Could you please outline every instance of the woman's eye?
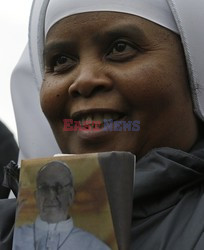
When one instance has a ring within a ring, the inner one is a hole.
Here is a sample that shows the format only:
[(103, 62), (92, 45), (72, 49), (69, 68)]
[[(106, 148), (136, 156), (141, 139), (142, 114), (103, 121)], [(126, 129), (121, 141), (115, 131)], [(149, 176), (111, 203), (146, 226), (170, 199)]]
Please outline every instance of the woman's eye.
[(134, 46), (129, 44), (129, 43), (122, 41), (118, 41), (112, 45), (110, 50), (109, 51), (107, 55), (108, 59), (115, 61), (122, 61), (126, 59), (128, 60), (129, 59), (134, 56), (138, 53), (138, 51)]
[(127, 49), (128, 45), (126, 43), (122, 42), (118, 42), (113, 48), (112, 54), (113, 53), (118, 53), (119, 51), (119, 53), (123, 52)]
[(56, 66), (62, 65), (66, 63), (67, 63), (68, 59), (66, 56), (59, 56), (61, 57), (57, 58), (56, 62)]
[(70, 70), (76, 63), (76, 59), (73, 58), (65, 55), (56, 55), (58, 56), (54, 56), (51, 60), (50, 64), (49, 71), (56, 73), (63, 73)]

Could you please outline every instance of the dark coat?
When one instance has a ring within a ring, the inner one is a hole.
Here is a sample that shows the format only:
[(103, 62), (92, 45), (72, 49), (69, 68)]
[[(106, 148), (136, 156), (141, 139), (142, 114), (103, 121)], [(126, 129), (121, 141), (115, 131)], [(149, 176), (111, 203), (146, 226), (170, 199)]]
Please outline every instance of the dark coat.
[(4, 173), (3, 167), (5, 166), (12, 160), (16, 162), (17, 162), (18, 156), (18, 147), (12, 133), (9, 130), (0, 120), (0, 198), (7, 198), (9, 194), (10, 190), (2, 186), (1, 185), (3, 181)]
[(168, 148), (155, 149), (150, 152), (137, 163), (136, 178), (136, 183), (134, 191), (134, 200), (132, 234), (132, 245), (131, 249), (138, 250), (204, 250), (204, 160), (204, 140), (196, 144), (189, 153), (174, 149)]

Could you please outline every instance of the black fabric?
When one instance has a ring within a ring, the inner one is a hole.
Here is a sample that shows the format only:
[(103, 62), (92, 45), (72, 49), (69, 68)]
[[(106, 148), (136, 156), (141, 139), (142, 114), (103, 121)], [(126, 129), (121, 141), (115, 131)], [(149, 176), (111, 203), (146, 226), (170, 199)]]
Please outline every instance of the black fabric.
[(2, 184), (2, 186), (6, 187), (14, 193), (15, 197), (17, 197), (19, 185), (19, 181), (20, 169), (19, 169), (17, 164), (13, 161), (10, 162), (10, 163), (5, 166), (4, 167), (4, 176)]
[(0, 121), (0, 199), (7, 198), (9, 194), (9, 189), (4, 187), (1, 185), (3, 181), (4, 173), (3, 167), (8, 164), (11, 160), (15, 160), (13, 161), (17, 162), (18, 156), (18, 147), (14, 139), (13, 135), (4, 124)]
[[(11, 250), (12, 248), (13, 231), (14, 227), (15, 217), (16, 205), (16, 199), (0, 199), (0, 246), (0, 250)], [(8, 165), (4, 167), (4, 172), (3, 185), (4, 185), (9, 189), (7, 190), (12, 190), (15, 195), (17, 196), (19, 183), (19, 171), (18, 166), (15, 162), (11, 161)]]
[(0, 241), (0, 250), (10, 250), (12, 249), (12, 245), (13, 231), (15, 217), (16, 205), (16, 199), (0, 199)]
[(153, 150), (140, 160), (138, 161), (136, 169), (136, 181), (134, 191), (133, 221), (132, 228), (132, 244), (131, 249), (138, 250), (203, 250), (204, 248), (204, 159), (204, 141), (199, 141), (192, 149), (190, 153), (183, 152), (183, 151), (170, 148), (162, 148)]

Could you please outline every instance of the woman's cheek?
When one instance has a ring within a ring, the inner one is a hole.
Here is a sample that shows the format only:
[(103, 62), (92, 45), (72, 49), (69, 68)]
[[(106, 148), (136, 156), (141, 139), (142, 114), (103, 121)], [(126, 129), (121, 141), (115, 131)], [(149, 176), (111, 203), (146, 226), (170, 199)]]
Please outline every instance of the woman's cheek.
[(64, 96), (62, 88), (60, 88), (60, 84), (50, 80), (45, 80), (42, 84), (42, 86), (40, 92), (40, 97), (41, 107), (44, 113), (47, 117), (52, 117), (56, 115), (54, 114), (59, 114), (59, 111), (62, 106), (64, 102)]
[(120, 73), (116, 82), (121, 84), (117, 84), (118, 91), (123, 94), (123, 96), (130, 105), (134, 105), (136, 109), (137, 108), (142, 108), (147, 105), (159, 103), (163, 103), (166, 99), (166, 92), (165, 85), (167, 85), (165, 78), (165, 83), (161, 77), (161, 70), (154, 64), (146, 63), (142, 65), (135, 65), (135, 67), (127, 69), (125, 73)]

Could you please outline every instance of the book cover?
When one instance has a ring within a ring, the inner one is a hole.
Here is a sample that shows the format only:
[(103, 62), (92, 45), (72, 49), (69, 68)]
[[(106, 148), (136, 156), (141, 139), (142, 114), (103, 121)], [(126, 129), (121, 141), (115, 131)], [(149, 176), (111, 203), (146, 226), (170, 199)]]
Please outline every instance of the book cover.
[(20, 184), (18, 198), (18, 206), (14, 234), (13, 250), (26, 249), (58, 249), (62, 250), (69, 249), (87, 249), (92, 250), (102, 249), (125, 250), (129, 249), (131, 221), (135, 164), (135, 155), (125, 152), (108, 152), (106, 153), (99, 153), (75, 155), (62, 155), (55, 157), (25, 160), (21, 163)]

